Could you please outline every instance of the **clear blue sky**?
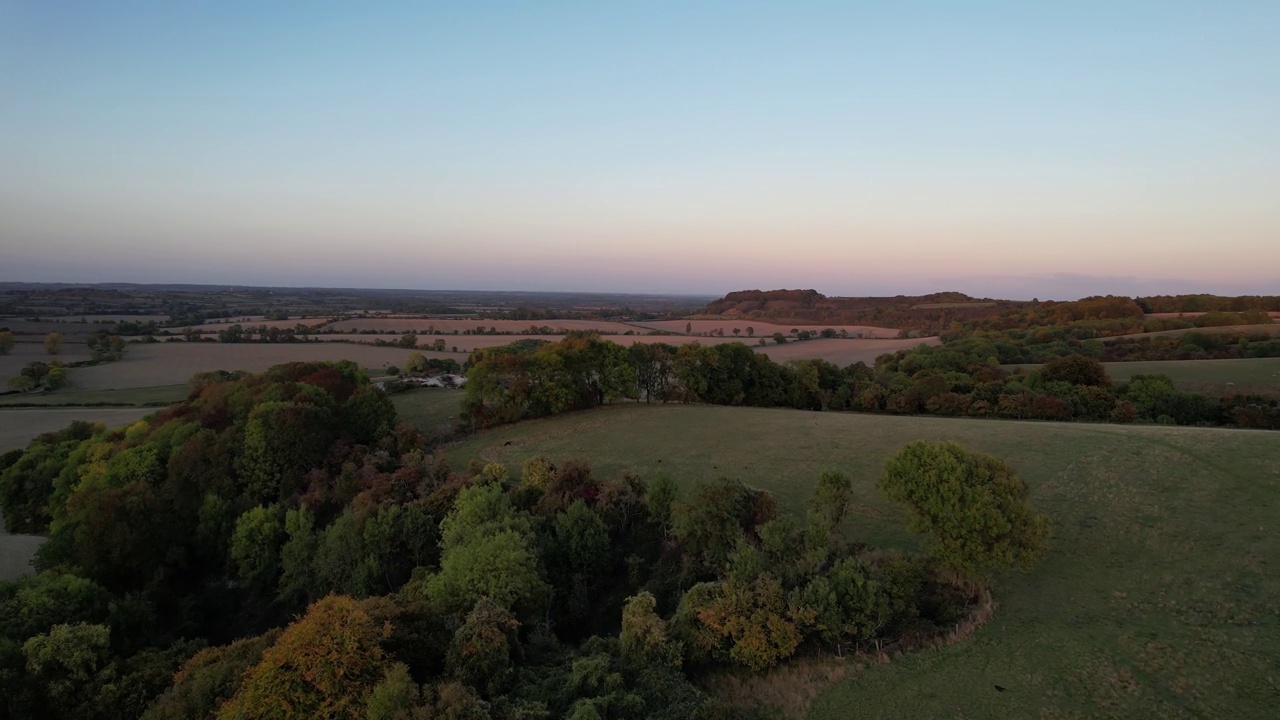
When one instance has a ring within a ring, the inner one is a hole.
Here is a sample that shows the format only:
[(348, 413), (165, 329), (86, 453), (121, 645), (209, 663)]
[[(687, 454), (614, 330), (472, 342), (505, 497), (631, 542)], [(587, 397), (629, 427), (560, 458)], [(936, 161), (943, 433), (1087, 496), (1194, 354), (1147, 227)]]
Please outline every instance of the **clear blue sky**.
[(1064, 297), (1103, 292), (1280, 292), (1280, 2), (524, 3), (51, 2), (0, 2), (0, 280), (187, 282), (446, 288), (720, 292), (744, 288), (812, 287), (829, 294), (893, 294), (958, 288), (974, 295)]

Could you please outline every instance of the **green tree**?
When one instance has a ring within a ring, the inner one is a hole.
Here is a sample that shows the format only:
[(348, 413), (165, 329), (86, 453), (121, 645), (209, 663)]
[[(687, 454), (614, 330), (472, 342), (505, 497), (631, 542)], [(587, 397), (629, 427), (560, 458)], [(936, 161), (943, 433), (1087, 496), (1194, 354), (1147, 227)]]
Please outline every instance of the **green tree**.
[(7, 381), (7, 385), (10, 390), (21, 392), (28, 392), (35, 389), (37, 384), (35, 380), (29, 376), (25, 375), (19, 375), (11, 378)]
[(26, 659), (26, 668), (31, 680), (38, 685), (50, 717), (76, 717), (81, 705), (93, 696), (96, 674), (107, 662), (110, 656), (110, 632), (108, 626), (79, 623), (55, 625), (47, 633), (34, 636), (25, 642), (22, 649)]
[(910, 513), (909, 529), (923, 534), (933, 553), (948, 567), (982, 576), (996, 569), (1029, 568), (1044, 554), (1049, 533), (1049, 518), (1030, 507), (1028, 487), (1006, 462), (989, 455), (969, 452), (957, 443), (918, 441), (909, 444), (887, 462), (879, 487), (891, 499), (904, 505)]
[(1069, 355), (1064, 357), (1055, 358), (1045, 363), (1041, 371), (1044, 379), (1049, 382), (1059, 381), (1081, 386), (1110, 387), (1112, 383), (1102, 363), (1093, 358), (1082, 355)]
[(63, 345), (63, 335), (58, 332), (49, 332), (44, 339), (44, 346), (48, 354), (52, 355), (56, 355), (60, 353)]
[(670, 636), (667, 624), (656, 612), (656, 598), (647, 591), (628, 598), (623, 608), (620, 641), (622, 656), (628, 661), (640, 666), (655, 663), (679, 668), (682, 658), (682, 646)]
[(0, 355), (8, 355), (14, 348), (16, 344), (13, 333), (7, 330), (5, 331), (0, 331)]
[(230, 558), (241, 581), (263, 598), (274, 597), (280, 570), (280, 552), (286, 538), (285, 529), (282, 522), (282, 514), (277, 506), (268, 507), (258, 506), (241, 515), (236, 522), (230, 545)]
[(414, 711), (420, 707), (420, 690), (411, 678), (408, 667), (402, 663), (396, 663), (385, 670), (383, 677), (371, 691), (366, 708), (365, 720), (414, 720), (420, 714)]
[(514, 634), (520, 624), (508, 609), (500, 606), (487, 598), (480, 598), (454, 634), (447, 658), (448, 668), (455, 678), (473, 687), (488, 688), (503, 681), (512, 664), (512, 648), (516, 644)]
[(852, 501), (852, 481), (839, 472), (822, 472), (811, 502), (813, 512), (829, 535), (834, 535), (838, 527), (848, 515)]

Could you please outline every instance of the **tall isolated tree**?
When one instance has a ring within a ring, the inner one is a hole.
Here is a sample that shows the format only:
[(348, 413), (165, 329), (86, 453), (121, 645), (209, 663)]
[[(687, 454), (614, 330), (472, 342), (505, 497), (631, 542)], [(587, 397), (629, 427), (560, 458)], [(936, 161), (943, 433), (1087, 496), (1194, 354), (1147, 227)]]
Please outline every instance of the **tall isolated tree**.
[(50, 332), (44, 339), (44, 345), (47, 353), (51, 355), (56, 355), (60, 353), (63, 345), (63, 335), (58, 332)]
[(1045, 552), (1049, 530), (1049, 519), (1030, 506), (1028, 487), (1003, 460), (986, 454), (971, 452), (954, 442), (914, 441), (887, 462), (879, 487), (891, 499), (903, 504), (911, 514), (909, 529), (923, 534), (932, 551), (944, 565), (953, 569), (982, 576), (999, 569), (1029, 569)]
[(16, 342), (12, 332), (8, 331), (0, 331), (0, 355), (7, 355), (14, 349)]

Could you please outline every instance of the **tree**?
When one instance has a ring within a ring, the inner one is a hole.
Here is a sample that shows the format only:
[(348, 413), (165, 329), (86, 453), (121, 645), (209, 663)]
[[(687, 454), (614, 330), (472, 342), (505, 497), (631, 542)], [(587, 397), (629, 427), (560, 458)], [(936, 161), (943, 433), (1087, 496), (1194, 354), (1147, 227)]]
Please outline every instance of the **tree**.
[(686, 322), (685, 334), (688, 335), (692, 334), (692, 327), (691, 322)]
[(56, 355), (61, 352), (63, 341), (63, 335), (58, 332), (50, 332), (44, 339), (44, 346), (48, 354), (52, 355)]
[(933, 552), (945, 566), (981, 576), (997, 569), (1029, 569), (1044, 553), (1049, 532), (1049, 519), (1028, 504), (1028, 488), (1007, 463), (990, 455), (969, 452), (957, 443), (917, 441), (907, 445), (887, 463), (879, 487), (889, 498), (906, 506), (911, 515), (909, 528), (924, 535)]
[(8, 355), (14, 348), (16, 344), (13, 333), (7, 330), (5, 331), (0, 331), (0, 355)]
[(758, 671), (766, 669), (793, 655), (803, 638), (803, 629), (812, 622), (813, 611), (789, 602), (780, 582), (768, 574), (749, 582), (731, 579), (711, 585), (704, 603), (697, 603), (690, 609), (705, 632), (714, 639), (713, 656), (732, 661)]
[(110, 655), (110, 632), (108, 626), (79, 623), (54, 625), (46, 634), (35, 635), (25, 642), (22, 648), (30, 678), (42, 688), (42, 694), (50, 712), (49, 717), (72, 717), (77, 715), (76, 710), (92, 696), (95, 677)]
[(812, 509), (829, 534), (833, 534), (847, 515), (852, 501), (852, 481), (839, 472), (822, 472), (812, 501)]
[(449, 649), (447, 660), (449, 670), (457, 679), (471, 686), (484, 688), (498, 682), (511, 666), (512, 647), (515, 643), (514, 633), (521, 625), (510, 612), (487, 598), (481, 598), (476, 603), (464, 622), (456, 631)]
[(746, 328), (746, 332), (749, 338), (754, 336), (754, 329), (751, 325)]
[(1111, 387), (1111, 382), (1102, 363), (1093, 358), (1082, 355), (1070, 355), (1063, 357), (1055, 358), (1045, 363), (1041, 372), (1046, 382), (1060, 381), (1082, 386)]
[(261, 661), (246, 673), (238, 691), (220, 710), (218, 720), (308, 718), (355, 718), (363, 715), (369, 694), (382, 677), (386, 656), (380, 645), (386, 633), (355, 600), (340, 596), (329, 596), (312, 605), (303, 617), (288, 627), (262, 657)]
[(622, 656), (628, 661), (642, 666), (652, 663), (663, 664), (678, 668), (681, 664), (682, 650), (680, 643), (670, 637), (666, 622), (656, 612), (656, 598), (647, 591), (627, 599), (623, 609), (620, 641)]
[(18, 375), (7, 380), (8, 389), (20, 392), (27, 392), (36, 388), (36, 381), (29, 376), (25, 375)]

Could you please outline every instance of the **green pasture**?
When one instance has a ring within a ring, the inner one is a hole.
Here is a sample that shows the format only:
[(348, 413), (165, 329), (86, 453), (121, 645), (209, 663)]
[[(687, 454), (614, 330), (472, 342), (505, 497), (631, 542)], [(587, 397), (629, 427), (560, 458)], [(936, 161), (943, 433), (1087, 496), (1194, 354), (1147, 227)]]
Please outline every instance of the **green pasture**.
[(447, 434), (453, 418), (459, 414), (461, 402), (465, 394), (465, 390), (444, 388), (419, 388), (391, 396), (399, 419), (414, 425), (430, 437), (441, 437)]
[[(457, 468), (476, 458), (505, 463), (515, 472), (534, 454), (587, 460), (604, 478), (628, 469), (650, 479), (664, 473), (684, 487), (719, 476), (735, 477), (776, 493), (784, 511), (800, 512), (820, 471), (834, 468), (855, 478), (855, 512), (846, 530), (850, 538), (906, 550), (919, 549), (916, 540), (905, 532), (903, 513), (880, 498), (874, 486), (886, 458), (913, 439), (953, 440), (1009, 460), (1032, 487), (1032, 502), (1050, 515), (1054, 523), (1050, 554), (1032, 573), (1001, 576), (994, 583), (998, 614), (969, 640), (940, 650), (926, 650), (854, 674), (823, 692), (811, 710), (811, 718), (1274, 718), (1280, 705), (1280, 548), (1276, 509), (1280, 502), (1280, 434), (1261, 431), (905, 417), (704, 406), (626, 404), (490, 430), (451, 447), (447, 455)], [(431, 421), (445, 411), (424, 404), (414, 411)]]

